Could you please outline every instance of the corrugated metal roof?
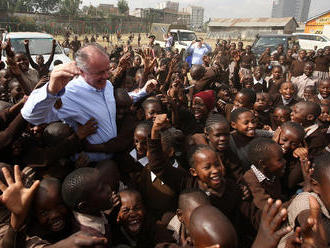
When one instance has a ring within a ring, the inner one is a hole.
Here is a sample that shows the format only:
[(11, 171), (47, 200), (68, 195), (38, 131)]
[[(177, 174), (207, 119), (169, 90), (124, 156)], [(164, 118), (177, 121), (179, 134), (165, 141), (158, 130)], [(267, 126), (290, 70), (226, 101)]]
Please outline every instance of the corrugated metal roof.
[(208, 26), (217, 27), (284, 27), (289, 22), (290, 22), (292, 18), (297, 23), (293, 17), (287, 17), (283, 18), (219, 18), (211, 19), (210, 24), (209, 22)]

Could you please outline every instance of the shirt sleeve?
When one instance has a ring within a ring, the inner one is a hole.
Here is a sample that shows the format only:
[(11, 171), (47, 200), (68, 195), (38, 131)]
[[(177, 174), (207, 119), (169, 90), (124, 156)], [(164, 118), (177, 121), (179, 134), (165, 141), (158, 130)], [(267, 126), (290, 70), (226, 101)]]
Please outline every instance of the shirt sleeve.
[(205, 43), (204, 44), (207, 50), (207, 52), (211, 52), (212, 50), (211, 46), (209, 44)]
[(42, 87), (33, 91), (32, 92), (24, 106), (21, 111), (23, 118), (27, 121), (35, 125), (39, 125), (43, 123), (48, 123), (60, 120), (59, 119), (55, 110), (53, 107), (55, 103), (59, 96), (63, 95), (65, 90), (63, 89), (59, 94), (55, 96), (47, 92), (48, 83)]
[(135, 103), (139, 101), (139, 100), (148, 95), (148, 94), (145, 89), (142, 88), (142, 89), (137, 92), (133, 91), (128, 93), (128, 94), (132, 99), (134, 104)]

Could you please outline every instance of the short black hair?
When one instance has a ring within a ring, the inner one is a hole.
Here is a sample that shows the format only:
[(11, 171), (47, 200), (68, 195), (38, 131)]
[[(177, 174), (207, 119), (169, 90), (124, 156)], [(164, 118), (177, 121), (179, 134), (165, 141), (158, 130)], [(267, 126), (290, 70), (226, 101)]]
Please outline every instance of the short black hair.
[(151, 133), (151, 131), (153, 123), (151, 120), (145, 120), (140, 122), (139, 122), (136, 127), (135, 130), (142, 129), (146, 130), (148, 133), (149, 136)]
[(305, 131), (304, 128), (298, 123), (289, 121), (287, 122), (286, 122), (281, 125), (281, 129), (283, 130), (285, 128), (290, 128), (295, 130), (301, 138), (302, 139), (303, 139), (305, 135)]
[(247, 112), (251, 112), (251, 110), (247, 108), (241, 107), (239, 108), (238, 108), (232, 111), (230, 115), (230, 121), (233, 122), (237, 122), (238, 119), (241, 114)]
[(276, 109), (283, 110), (289, 113), (290, 114), (292, 110), (291, 109), (290, 107), (282, 105), (278, 105), (280, 106), (276, 106), (273, 112), (275, 112)]
[(204, 144), (200, 144), (192, 146), (190, 150), (189, 149), (188, 154), (189, 164), (191, 168), (195, 168), (195, 164), (194, 155), (204, 150), (209, 150), (214, 152), (216, 151), (209, 146)]
[(185, 137), (182, 131), (174, 128), (170, 128), (162, 132), (161, 133), (161, 141), (162, 145), (164, 145), (169, 148), (174, 148), (175, 151), (179, 151), (179, 149), (184, 142)]
[(259, 137), (254, 139), (249, 143), (248, 148), (248, 158), (249, 162), (257, 167), (261, 166), (260, 165), (259, 161), (263, 161), (262, 162), (266, 161), (270, 158), (273, 151), (272, 147), (275, 145), (278, 145), (275, 141), (269, 138)]
[(44, 130), (43, 135), (43, 139), (45, 143), (45, 144), (50, 146), (58, 144), (58, 142), (59, 142), (68, 137), (73, 133), (73, 131), (69, 125), (62, 122), (52, 122), (54, 123), (50, 123)]
[(142, 108), (145, 110), (146, 110), (148, 105), (153, 104), (159, 104), (160, 107), (162, 107), (162, 105), (160, 101), (152, 98), (149, 98), (145, 100), (142, 104)]
[(208, 197), (205, 192), (199, 189), (193, 188), (187, 188), (180, 193), (178, 200), (178, 208), (183, 209), (183, 208), (188, 206), (189, 204), (189, 200), (193, 200), (198, 202), (202, 202), (209, 203), (209, 201)]
[(255, 103), (256, 99), (256, 94), (254, 90), (247, 88), (243, 88), (237, 93), (240, 93), (248, 97), (248, 106), (251, 106)]
[(77, 210), (78, 204), (83, 201), (87, 200), (87, 196), (91, 193), (86, 191), (88, 191), (88, 186), (92, 180), (95, 180), (94, 175), (97, 173), (99, 173), (97, 169), (89, 167), (84, 167), (86, 168), (80, 168), (75, 170), (66, 176), (66, 177), (63, 182), (62, 187), (62, 197), (64, 202), (69, 208), (73, 210)]
[(64, 63), (60, 60), (56, 60), (53, 62), (54, 66), (61, 64), (62, 64)]
[(318, 182), (320, 182), (320, 180), (325, 171), (330, 168), (330, 153), (326, 152), (323, 152), (323, 153), (317, 156), (313, 159), (313, 168), (314, 170), (312, 174), (312, 178)]
[(308, 114), (313, 114), (316, 120), (317, 117), (318, 119), (318, 117), (321, 113), (321, 109), (320, 105), (314, 102), (308, 101), (301, 101), (296, 104), (301, 104), (305, 106), (306, 106), (306, 108), (308, 112)]
[(207, 133), (209, 133), (213, 125), (218, 124), (216, 123), (220, 123), (227, 124), (229, 127), (229, 124), (225, 117), (223, 115), (219, 114), (212, 114), (210, 115), (209, 115), (206, 121), (205, 125), (205, 129)]

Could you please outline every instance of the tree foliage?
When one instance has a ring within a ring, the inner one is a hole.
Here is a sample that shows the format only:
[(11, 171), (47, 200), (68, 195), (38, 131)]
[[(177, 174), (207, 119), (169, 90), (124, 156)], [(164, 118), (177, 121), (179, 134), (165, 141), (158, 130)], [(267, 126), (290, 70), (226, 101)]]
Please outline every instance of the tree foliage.
[(78, 16), (79, 14), (79, 7), (82, 2), (81, 0), (60, 0), (59, 8), (59, 12), (61, 15)]
[(118, 8), (119, 13), (123, 14), (127, 12), (129, 10), (128, 1), (126, 0), (118, 0), (117, 6)]

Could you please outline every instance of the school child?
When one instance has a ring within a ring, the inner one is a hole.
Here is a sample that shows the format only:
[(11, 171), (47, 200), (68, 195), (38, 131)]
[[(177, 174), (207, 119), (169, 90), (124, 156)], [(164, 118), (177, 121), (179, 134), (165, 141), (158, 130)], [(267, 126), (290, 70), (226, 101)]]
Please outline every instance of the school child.
[(285, 79), (287, 78), (288, 68), (286, 61), (286, 59), (285, 55), (281, 55), (280, 57), (279, 55), (279, 64), (282, 68), (283, 74), (283, 78)]
[(303, 100), (306, 101), (317, 102), (318, 104), (319, 100), (317, 97), (317, 91), (315, 86), (309, 85), (310, 86), (306, 86), (303, 93)]
[(266, 48), (264, 52), (261, 55), (258, 61), (258, 64), (261, 65), (268, 66), (270, 64), (271, 58), (271, 52), (270, 48)]
[(284, 123), (288, 121), (290, 121), (290, 117), (291, 111), (290, 107), (282, 105), (276, 106), (273, 112), (271, 120), (272, 124), (272, 130), (274, 131), (280, 126)]
[(250, 165), (248, 161), (248, 154), (247, 147), (250, 142), (254, 139), (256, 132), (257, 122), (254, 113), (250, 110), (241, 106), (240, 108), (234, 110), (231, 114), (231, 127), (235, 130), (230, 136), (230, 145), (231, 149), (236, 155), (240, 162), (242, 166), (244, 171), (248, 170)]
[(252, 52), (251, 50), (251, 46), (247, 45), (245, 49), (245, 53), (241, 56), (241, 60), (240, 64), (241, 70), (240, 74), (244, 75), (247, 74), (251, 74), (251, 70), (256, 64), (256, 60), (255, 56)]
[(330, 79), (325, 79), (327, 80), (321, 80), (318, 86), (318, 90), (319, 94), (318, 95), (318, 99), (321, 101), (328, 99), (330, 95)]
[(321, 109), (321, 113), (319, 117), (318, 118), (318, 125), (322, 127), (329, 128), (330, 122), (330, 106), (325, 104), (322, 104), (320, 105)]
[(166, 226), (173, 238), (176, 244), (180, 246), (184, 246), (186, 244), (191, 244), (189, 232), (189, 228), (190, 218), (193, 211), (199, 207), (206, 205), (211, 205), (207, 196), (203, 191), (196, 189), (188, 189), (181, 192), (179, 196), (178, 203), (178, 208), (174, 214), (169, 213), (165, 213), (162, 219), (162, 223)]
[(293, 55), (293, 51), (292, 49), (288, 49), (286, 54), (285, 57), (287, 67), (290, 68), (292, 63), (294, 59), (292, 56)]
[(145, 120), (149, 120), (154, 121), (155, 118), (157, 114), (161, 114), (162, 112), (162, 107), (161, 102), (156, 99), (150, 98), (148, 99), (147, 99), (143, 102), (142, 106), (144, 110)]
[(316, 86), (317, 80), (315, 79), (313, 79), (313, 75), (314, 65), (312, 62), (306, 62), (304, 66), (304, 71), (303, 75), (292, 78), (292, 82), (297, 89), (297, 96), (299, 99), (303, 99), (303, 93), (306, 86)]
[(52, 50), (51, 50), (49, 58), (45, 64), (43, 55), (39, 55), (36, 57), (36, 61), (35, 63), (31, 56), (29, 46), (29, 40), (25, 40), (24, 43), (26, 54), (27, 57), (32, 68), (33, 68), (36, 70), (37, 70), (39, 78), (40, 79), (45, 76), (48, 76), (49, 70), (49, 68), (53, 60), (55, 52), (55, 49), (57, 45), (56, 42), (57, 41), (53, 39), (52, 42)]
[(9, 102), (13, 104), (18, 103), (24, 96), (24, 92), (20, 83), (14, 79), (15, 80), (10, 80), (12, 81), (8, 84), (8, 88), (9, 94), (8, 93), (9, 98)]
[(303, 147), (305, 132), (303, 128), (300, 124), (292, 122), (286, 122), (280, 126), (280, 127), (275, 133), (273, 139), (275, 141), (281, 146), (286, 162), (285, 172), (281, 180), (282, 182), (282, 188), (289, 198), (302, 186), (299, 184), (303, 182), (303, 176), (301, 168), (301, 160), (307, 159), (308, 155), (308, 149)]
[(243, 75), (241, 79), (241, 81), (243, 88), (253, 89), (254, 84), (253, 77), (251, 74), (245, 74), (247, 75)]
[(273, 99), (273, 105), (276, 106), (286, 106), (291, 107), (298, 102), (294, 99), (296, 90), (292, 82), (287, 81), (289, 82), (283, 82), (280, 84), (279, 93), (281, 94), (277, 94)]
[[(304, 192), (297, 195), (291, 202), (287, 209), (288, 213), (288, 224), (294, 231), (298, 227), (304, 227), (308, 222), (309, 216), (312, 216), (312, 211), (316, 211), (319, 216), (315, 215), (319, 224), (319, 225), (323, 225), (324, 236), (317, 236), (320, 237), (316, 240), (313, 240), (315, 247), (326, 247), (329, 246), (329, 242), (330, 232), (329, 233), (330, 217), (329, 213), (330, 207), (329, 201), (330, 179), (329, 169), (330, 161), (330, 157), (329, 153), (324, 153), (314, 158), (312, 165), (313, 170), (308, 178), (306, 182), (310, 185), (311, 190), (308, 192)], [(289, 236), (293, 234), (292, 230), (289, 234), (282, 238), (278, 247), (282, 248), (285, 247), (285, 243)], [(328, 241), (322, 246), (316, 243), (322, 241), (321, 237), (323, 237)], [(311, 207), (311, 201), (315, 203)], [(301, 235), (304, 237), (304, 234)]]
[(315, 64), (315, 69), (313, 73), (313, 77), (316, 78), (318, 78), (318, 80), (322, 80), (329, 79), (330, 75), (329, 74), (329, 63), (330, 65), (329, 57), (325, 56), (324, 53), (324, 49), (318, 49), (316, 56), (314, 60)]
[[(188, 188), (196, 188), (205, 192), (208, 196), (212, 205), (213, 205), (219, 209), (230, 219), (234, 221), (237, 216), (241, 214), (247, 209), (249, 205), (248, 201), (242, 201), (241, 191), (236, 184), (232, 180), (224, 178), (224, 167), (220, 159), (212, 148), (206, 145), (198, 145), (192, 148), (190, 152), (189, 161), (190, 166), (189, 173), (185, 170), (168, 165), (166, 155), (162, 153), (160, 138), (160, 131), (169, 124), (166, 115), (158, 115), (154, 123), (151, 134), (151, 139), (148, 140), (148, 155), (151, 171), (165, 183), (174, 191), (179, 193)], [(241, 221), (243, 221), (243, 216)]]
[(271, 103), (270, 95), (267, 93), (261, 92), (257, 92), (256, 95), (256, 100), (254, 104), (254, 108), (253, 109), (255, 114), (257, 118), (257, 122), (258, 122), (257, 128), (262, 129), (265, 127), (263, 126), (270, 126), (271, 124), (271, 115), (270, 111)]
[(250, 89), (244, 88), (243, 87), (236, 95), (233, 104), (227, 104), (225, 108), (226, 118), (229, 122), (231, 119), (231, 113), (236, 109), (242, 107), (247, 108), (252, 110), (256, 99), (256, 95), (254, 91)]
[(299, 53), (298, 58), (292, 62), (289, 73), (289, 77), (288, 75), (289, 80), (293, 80), (296, 77), (301, 76), (304, 72), (304, 68), (306, 61), (306, 55), (307, 55), (305, 50), (300, 50)]
[(283, 74), (282, 67), (277, 65), (278, 66), (273, 66), (272, 70), (272, 74), (270, 78), (268, 79), (267, 90), (268, 88), (267, 92), (271, 95), (274, 95), (278, 93), (281, 83), (285, 81), (283, 77)]
[(218, 88), (217, 98), (216, 107), (218, 113), (225, 114), (225, 107), (226, 105), (231, 103), (232, 102), (231, 99), (230, 90), (229, 86), (225, 84), (221, 84)]
[(306, 134), (305, 135), (305, 140), (307, 144), (308, 152), (311, 158), (322, 152), (322, 151), (329, 143), (329, 136), (327, 133), (327, 129), (320, 127), (317, 123), (317, 119), (321, 113), (321, 108), (317, 103), (311, 102), (299, 102), (295, 104), (291, 113), (291, 121), (296, 122), (301, 124), (305, 130)]
[(263, 75), (263, 70), (261, 66), (256, 66), (254, 70), (253, 77), (253, 88), (255, 92), (267, 92), (267, 82), (264, 80)]
[(73, 231), (82, 231), (92, 236), (103, 237), (109, 240), (108, 245), (102, 247), (108, 247), (110, 242), (110, 228), (106, 217), (104, 211), (112, 208), (113, 204), (111, 196), (111, 189), (109, 185), (105, 184), (101, 177), (100, 172), (95, 168), (86, 167), (77, 169), (67, 175), (62, 184), (62, 194), (63, 200), (67, 207), (73, 211), (74, 218), (73, 223)]
[[(258, 215), (264, 206), (267, 202), (268, 198), (272, 198), (286, 200), (282, 193), (280, 178), (284, 173), (285, 169), (285, 158), (284, 160), (281, 147), (274, 141), (270, 139), (266, 138), (257, 138), (251, 142), (248, 147), (248, 157), (250, 164), (250, 169), (245, 173), (243, 177), (249, 188), (252, 194), (253, 198), (253, 203), (259, 210)], [(256, 225), (258, 222), (258, 217), (256, 217)]]
[(137, 71), (138, 70), (142, 68), (141, 64), (142, 62), (140, 55), (135, 55), (133, 61), (133, 65), (129, 68), (127, 72), (129, 76), (135, 77), (135, 75)]
[(127, 189), (119, 192), (121, 205), (118, 214), (116, 218), (117, 224), (113, 226), (112, 237), (112, 243), (113, 247), (122, 247), (124, 246), (144, 248), (145, 247), (154, 247), (157, 243), (167, 241), (161, 239), (167, 238), (161, 235), (163, 227), (160, 225), (155, 223), (149, 213), (146, 209), (143, 202), (141, 194), (135, 190)]
[[(212, 206), (205, 205), (199, 207), (192, 212), (189, 228), (192, 241), (194, 247), (206, 248), (215, 245), (219, 245), (219, 247), (234, 248), (238, 248), (238, 236), (232, 224), (228, 218), (220, 211), (216, 208)], [(205, 228), (206, 225), (209, 228)]]

